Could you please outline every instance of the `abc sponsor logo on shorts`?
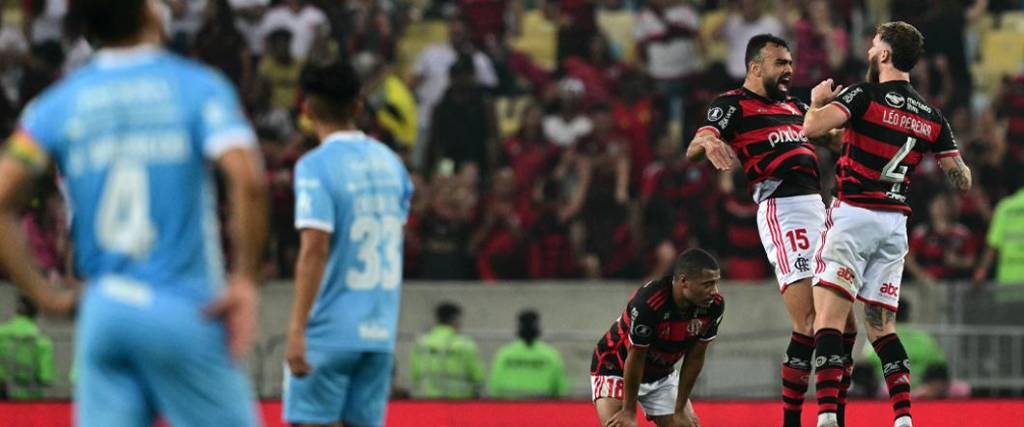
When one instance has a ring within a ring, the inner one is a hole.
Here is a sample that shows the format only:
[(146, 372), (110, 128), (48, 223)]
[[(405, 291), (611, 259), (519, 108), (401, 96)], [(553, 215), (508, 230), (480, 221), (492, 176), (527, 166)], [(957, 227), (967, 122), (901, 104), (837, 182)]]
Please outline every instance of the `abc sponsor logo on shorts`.
[(886, 283), (881, 286), (880, 291), (881, 294), (897, 298), (899, 294), (899, 286), (891, 283)]
[(836, 275), (837, 277), (847, 282), (848, 284), (852, 284), (855, 280), (856, 277), (851, 268), (846, 267), (842, 267), (838, 269)]

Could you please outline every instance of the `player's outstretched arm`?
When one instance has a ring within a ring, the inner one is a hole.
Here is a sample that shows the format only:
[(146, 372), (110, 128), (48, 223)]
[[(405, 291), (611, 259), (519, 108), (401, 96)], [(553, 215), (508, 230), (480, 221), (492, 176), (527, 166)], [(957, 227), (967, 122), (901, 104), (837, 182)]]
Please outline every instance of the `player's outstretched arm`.
[[(8, 274), (16, 286), (27, 296), (45, 311), (56, 314), (68, 313), (75, 306), (76, 294), (71, 291), (61, 293), (52, 289), (49, 283), (35, 267), (35, 263), (30, 256), (24, 233), (20, 226), (17, 215), (31, 194), (32, 182), (36, 175), (23, 158), (12, 152), (17, 149), (11, 143), (4, 154), (0, 155), (0, 241), (0, 265)], [(41, 170), (45, 163), (43, 159), (36, 169)]]
[(686, 155), (688, 160), (692, 162), (696, 162), (701, 160), (706, 156), (711, 163), (719, 170), (727, 170), (732, 168), (736, 163), (736, 156), (732, 149), (712, 132), (708, 130), (701, 130), (695, 136), (687, 149)]
[(691, 394), (696, 381), (704, 365), (706, 351), (711, 342), (709, 341), (699, 341), (694, 346), (686, 355), (680, 369), (680, 378), (675, 411), (676, 425), (682, 427), (695, 427), (699, 426), (696, 416), (689, 404)]
[(812, 89), (810, 107), (805, 116), (803, 125), (805, 135), (809, 138), (818, 138), (843, 125), (848, 119), (847, 115), (838, 107), (831, 107), (830, 104), (843, 89), (841, 85), (834, 87), (832, 79), (826, 79)]
[(623, 405), (619, 412), (606, 421), (604, 427), (636, 427), (636, 408), (640, 384), (642, 380), (645, 360), (648, 348), (645, 346), (630, 346), (623, 370)]
[(946, 174), (950, 182), (959, 192), (964, 193), (970, 190), (972, 186), (972, 178), (971, 171), (965, 163), (960, 155), (953, 155), (955, 156), (941, 157), (938, 162), (940, 167)]

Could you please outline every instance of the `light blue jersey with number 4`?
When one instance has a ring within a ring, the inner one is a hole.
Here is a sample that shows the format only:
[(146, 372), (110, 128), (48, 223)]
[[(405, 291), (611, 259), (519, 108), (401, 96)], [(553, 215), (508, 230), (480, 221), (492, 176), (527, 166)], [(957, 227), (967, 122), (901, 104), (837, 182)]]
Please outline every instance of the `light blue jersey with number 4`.
[(143, 47), (121, 52), (100, 52), (94, 60), (43, 93), (26, 109), (19, 128), (54, 159), (67, 184), (78, 273), (93, 282), (100, 282), (112, 296), (142, 305), (151, 300), (154, 292), (168, 292), (201, 304), (211, 299), (223, 284), (224, 274), (210, 164), (229, 148), (255, 145), (255, 136), (242, 114), (233, 87), (211, 69), (157, 49)]
[(391, 149), (359, 132), (337, 132), (328, 136), (321, 145), (301, 158), (295, 170), (295, 192), (296, 196), (295, 225), (297, 229), (315, 229), (331, 233), (330, 255), (308, 322), (306, 334), (308, 348), (341, 349), (355, 351), (393, 351), (398, 317), (400, 286), (402, 279), (403, 227), (408, 215), (412, 184), (404, 165)]

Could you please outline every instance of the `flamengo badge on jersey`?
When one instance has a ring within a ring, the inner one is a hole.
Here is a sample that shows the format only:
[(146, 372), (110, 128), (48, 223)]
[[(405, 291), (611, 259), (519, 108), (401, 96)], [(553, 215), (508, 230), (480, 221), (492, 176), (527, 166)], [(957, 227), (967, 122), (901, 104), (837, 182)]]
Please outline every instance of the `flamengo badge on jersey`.
[(885, 95), (885, 102), (889, 105), (895, 108), (901, 108), (905, 105), (906, 100), (904, 96), (896, 92), (890, 92)]

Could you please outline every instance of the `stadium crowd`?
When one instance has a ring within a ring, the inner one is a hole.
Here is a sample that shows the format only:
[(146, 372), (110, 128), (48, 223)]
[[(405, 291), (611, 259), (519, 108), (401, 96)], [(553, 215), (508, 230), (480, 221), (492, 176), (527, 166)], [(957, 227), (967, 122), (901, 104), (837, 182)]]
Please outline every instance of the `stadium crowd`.
[[(300, 155), (316, 145), (299, 110), (298, 75), (306, 63), (341, 57), (352, 63), (366, 83), (361, 129), (390, 145), (408, 163), (416, 188), (406, 232), (406, 279), (499, 281), (525, 279), (637, 278), (665, 275), (677, 253), (695, 246), (713, 250), (725, 264), (726, 279), (759, 280), (772, 276), (756, 231), (756, 210), (741, 170), (718, 174), (709, 164), (689, 164), (681, 152), (704, 119), (706, 104), (720, 92), (739, 86), (744, 72), (743, 47), (752, 34), (771, 32), (790, 41), (795, 59), (794, 94), (806, 101), (811, 87), (829, 76), (846, 85), (865, 79), (864, 53), (877, 21), (906, 20), (925, 33), (927, 54), (912, 76), (916, 89), (948, 116), (978, 185), (964, 197), (951, 192), (933, 160), (918, 167), (911, 203), (911, 255), (906, 274), (919, 281), (986, 279), (989, 271), (975, 272), (996, 202), (1017, 191), (1024, 179), (1024, 68), (998, 74), (985, 68), (981, 34), (1018, 23), (1002, 17), (1022, 7), (1021, 1), (749, 0), (554, 0), (547, 2), (504, 0), (164, 0), (168, 47), (219, 69), (236, 85), (260, 139), (272, 193), (268, 277), (291, 278), (299, 240), (293, 226), (292, 168)], [(45, 87), (88, 59), (91, 48), (65, 14), (69, 0), (3, 1), (0, 48), (0, 130), (9, 135), (22, 108)], [(56, 275), (66, 273), (67, 215), (55, 177), (49, 177), (23, 221), (40, 266)], [(836, 153), (818, 149), (828, 200)]]

